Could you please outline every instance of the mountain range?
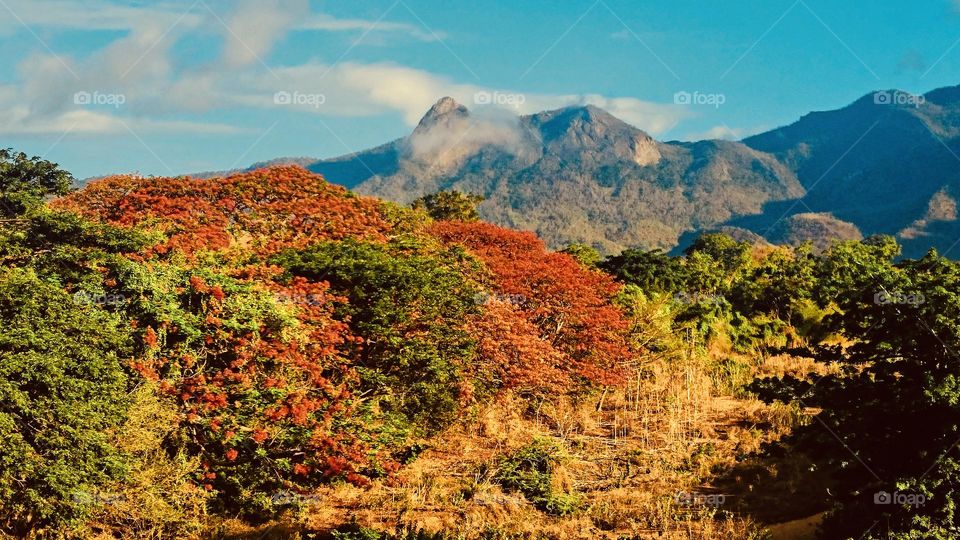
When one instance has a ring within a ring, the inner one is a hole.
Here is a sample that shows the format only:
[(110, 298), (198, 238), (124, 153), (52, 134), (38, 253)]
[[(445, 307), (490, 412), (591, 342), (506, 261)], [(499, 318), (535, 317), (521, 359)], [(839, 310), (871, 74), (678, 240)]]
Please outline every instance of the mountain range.
[(737, 141), (661, 142), (595, 106), (577, 106), (520, 117), (482, 110), (474, 112), (450, 98), (443, 98), (430, 109), (410, 135), (368, 150), (331, 159), (285, 158), (255, 165), (251, 169), (278, 163), (296, 163), (354, 191), (404, 203), (444, 188), (484, 195), (479, 209), (483, 219), (514, 228), (534, 230), (556, 249), (572, 242), (586, 243), (609, 255), (630, 247), (678, 249), (702, 231), (721, 230), (742, 238), (793, 244), (812, 239), (817, 247), (824, 247), (833, 239), (853, 239), (876, 233), (896, 235), (909, 256), (919, 256), (932, 246), (948, 252), (960, 236), (956, 198), (960, 190), (960, 86), (940, 89), (918, 96), (895, 90), (872, 93), (841, 109), (807, 114), (793, 124)]

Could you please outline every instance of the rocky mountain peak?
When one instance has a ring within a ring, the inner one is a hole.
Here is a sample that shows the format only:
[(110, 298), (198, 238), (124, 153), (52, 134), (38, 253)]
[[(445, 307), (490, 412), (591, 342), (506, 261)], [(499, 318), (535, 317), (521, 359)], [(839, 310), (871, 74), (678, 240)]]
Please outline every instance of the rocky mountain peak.
[(432, 128), (437, 125), (449, 125), (454, 122), (467, 118), (469, 115), (469, 110), (451, 97), (447, 96), (442, 98), (433, 105), (424, 116), (419, 123), (416, 130), (421, 131)]
[(649, 165), (657, 163), (660, 157), (656, 142), (649, 135), (619, 119), (601, 108), (591, 105), (585, 105), (544, 112), (531, 117), (531, 123), (541, 132), (546, 149), (555, 155), (568, 160), (583, 161), (584, 156), (588, 162), (598, 163), (614, 163), (620, 161), (631, 161), (641, 165)]

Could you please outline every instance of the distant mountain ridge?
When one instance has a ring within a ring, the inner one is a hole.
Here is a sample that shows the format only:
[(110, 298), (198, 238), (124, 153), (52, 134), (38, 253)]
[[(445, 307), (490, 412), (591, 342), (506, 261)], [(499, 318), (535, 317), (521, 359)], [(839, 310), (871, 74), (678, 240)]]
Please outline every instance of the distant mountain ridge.
[[(955, 209), (960, 177), (960, 86), (932, 91), (922, 96), (915, 96), (896, 90), (870, 94), (839, 110), (807, 114), (794, 124), (745, 139), (744, 143), (757, 150), (771, 153), (795, 172), (808, 193), (791, 209), (772, 204), (764, 214), (736, 221), (752, 230), (765, 230), (785, 213), (829, 212), (839, 219), (854, 224), (866, 234), (882, 233), (896, 235), (904, 243), (906, 252), (912, 256), (922, 255), (930, 246), (944, 251), (951, 248), (960, 236), (960, 224), (956, 220)], [(954, 206), (954, 212), (943, 212), (949, 206)], [(907, 99), (891, 98), (898, 95)]]
[(410, 135), (365, 151), (330, 159), (292, 158), (261, 164), (297, 163), (357, 192), (405, 203), (440, 189), (455, 189), (485, 196), (480, 208), (483, 219), (514, 228), (534, 230), (554, 248), (581, 241), (609, 254), (631, 247), (672, 249), (706, 230), (743, 231), (743, 237), (759, 234), (770, 241), (794, 243), (810, 239), (823, 248), (831, 238), (853, 238), (876, 233), (897, 234), (909, 255), (920, 255), (931, 246), (947, 251), (960, 236), (955, 202), (960, 190), (960, 86), (915, 96), (894, 90), (870, 94), (841, 109), (807, 114), (795, 123), (738, 141), (661, 142), (595, 106), (577, 106), (519, 117), (472, 111), (448, 97), (437, 101)]

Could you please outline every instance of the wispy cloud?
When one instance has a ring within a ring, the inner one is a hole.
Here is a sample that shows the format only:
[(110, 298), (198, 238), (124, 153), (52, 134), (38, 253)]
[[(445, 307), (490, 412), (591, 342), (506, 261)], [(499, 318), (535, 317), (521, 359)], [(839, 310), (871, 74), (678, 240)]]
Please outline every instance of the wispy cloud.
[[(122, 4), (105, 0), (4, 0), (5, 4), (26, 24), (38, 28), (57, 28), (93, 31), (116, 30), (128, 30), (147, 23), (168, 26), (181, 17), (190, 8), (191, 3), (150, 2), (144, 5), (136, 5)], [(198, 26), (203, 20), (203, 16), (198, 10), (192, 14), (188, 13), (182, 23), (186, 26)], [(14, 18), (4, 15), (0, 20), (0, 28), (16, 28), (20, 23)]]
[(2, 133), (10, 135), (35, 135), (68, 132), (82, 134), (125, 134), (131, 129), (145, 133), (182, 133), (186, 132), (198, 134), (234, 134), (250, 131), (245, 129), (218, 123), (185, 121), (181, 120), (157, 120), (146, 118), (120, 118), (100, 111), (80, 109), (65, 112), (51, 117), (39, 118), (32, 116), (24, 107), (12, 107), (0, 111), (0, 124)]
[(225, 41), (223, 61), (230, 67), (246, 66), (258, 62), (263, 62), (275, 43), (289, 31), (297, 21), (301, 20), (310, 13), (310, 8), (307, 0), (242, 0), (229, 16), (222, 18), (210, 9), (211, 13), (216, 19), (222, 29)]
[(729, 140), (736, 141), (769, 130), (770, 126), (765, 125), (749, 127), (732, 127), (725, 124), (721, 124), (713, 127), (705, 131), (687, 134), (680, 139), (689, 141), (712, 140)]
[(320, 13), (312, 15), (296, 26), (297, 30), (309, 30), (339, 32), (364, 32), (399, 33), (404, 34), (421, 41), (430, 42), (446, 38), (446, 34), (442, 32), (430, 32), (416, 25), (404, 23), (384, 21), (376, 21), (356, 18), (344, 19), (337, 18), (327, 14)]
[[(432, 33), (415, 24), (389, 21), (378, 21), (359, 18), (339, 18), (327, 13), (310, 13), (307, 0), (284, 0), (244, 1), (238, 5), (210, 0), (198, 5), (192, 0), (184, 0), (177, 2), (162, 1), (133, 5), (101, 0), (4, 0), (10, 8), (26, 24), (39, 28), (55, 28), (91, 31), (118, 31), (134, 29), (147, 21), (155, 24), (168, 26), (181, 19), (179, 24), (188, 27), (198, 27), (208, 21), (209, 15), (203, 6), (208, 6), (216, 13), (230, 13), (241, 18), (234, 21), (235, 31), (246, 40), (246, 31), (263, 32), (263, 36), (276, 29), (276, 23), (295, 16), (292, 27), (297, 30), (310, 31), (398, 34), (404, 34), (411, 38), (427, 42), (446, 37), (443, 32)], [(0, 17), (0, 29), (15, 29), (20, 23), (11, 17)], [(247, 45), (252, 48), (258, 37), (251, 37)], [(250, 25), (254, 21), (259, 21), (260, 25)]]
[[(124, 34), (104, 47), (81, 58), (40, 52), (20, 62), (17, 84), (0, 87), (0, 133), (60, 133), (69, 128), (72, 133), (123, 133), (128, 127), (146, 132), (176, 131), (230, 133), (239, 129), (220, 124), (207, 125), (182, 118), (209, 112), (248, 109), (272, 109), (281, 114), (315, 114), (346, 117), (397, 114), (412, 127), (438, 98), (448, 95), (473, 108), (477, 94), (506, 94), (523, 97), (508, 104), (512, 113), (525, 114), (572, 105), (593, 104), (654, 135), (667, 131), (688, 115), (684, 108), (630, 98), (589, 95), (520, 94), (517, 90), (487, 88), (482, 85), (461, 83), (425, 70), (386, 62), (335, 62), (314, 58), (298, 65), (269, 65), (267, 61), (273, 48), (291, 32), (301, 30), (341, 32), (402, 32), (424, 39), (436, 39), (439, 34), (400, 23), (335, 18), (329, 15), (311, 13), (308, 0), (243, 0), (226, 8), (196, 0), (191, 4), (159, 2), (137, 8), (100, 1), (53, 0), (56, 5), (41, 9), (26, 0), (5, 0), (28, 25), (93, 29), (127, 29)], [(220, 59), (197, 68), (181, 68), (172, 52), (181, 39), (198, 34), (219, 36), (223, 44)], [(275, 97), (280, 92), (314, 97), (300, 101), (292, 100), (279, 110)], [(93, 95), (92, 103), (77, 103), (77, 93)]]

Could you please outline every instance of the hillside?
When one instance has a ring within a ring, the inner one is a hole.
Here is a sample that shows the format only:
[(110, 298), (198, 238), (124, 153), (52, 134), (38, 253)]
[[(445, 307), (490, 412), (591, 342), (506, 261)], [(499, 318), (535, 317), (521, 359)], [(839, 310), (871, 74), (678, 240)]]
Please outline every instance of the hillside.
[[(810, 538), (819, 524), (822, 538), (855, 537), (883, 522), (876, 532), (947, 538), (956, 526), (949, 510), (956, 484), (956, 385), (960, 265), (939, 256), (895, 262), (900, 248), (892, 237), (797, 248), (752, 244), (721, 233), (700, 236), (682, 256), (632, 249), (605, 259), (585, 247), (551, 252), (537, 235), (478, 221), (470, 198), (451, 194), (411, 208), (352, 193), (298, 166), (281, 166), (208, 179), (113, 176), (73, 192), (71, 175), (42, 159), (0, 150), (0, 455), (17, 457), (0, 460), (0, 534), (15, 537), (110, 538), (318, 538), (336, 540), (526, 540), (688, 538)], [(853, 226), (825, 214), (799, 214), (777, 233), (789, 244), (830, 234), (856, 236)], [(945, 197), (928, 209), (930, 220), (956, 211)], [(888, 493), (923, 505), (876, 503)], [(870, 470), (850, 461), (854, 447)]]
[(948, 250), (960, 233), (956, 218), (933, 207), (956, 204), (960, 171), (960, 86), (914, 96), (895, 90), (867, 95), (845, 108), (808, 114), (792, 125), (750, 137), (742, 141), (660, 142), (594, 106), (573, 107), (516, 118), (484, 110), (474, 112), (446, 97), (434, 105), (410, 135), (372, 149), (332, 159), (280, 159), (266, 164), (296, 163), (359, 192), (405, 203), (438, 190), (452, 189), (480, 194), (487, 199), (479, 208), (483, 218), (500, 225), (534, 231), (556, 249), (573, 242), (590, 244), (604, 253), (617, 253), (628, 247), (664, 248), (684, 247), (700, 232), (732, 227), (770, 235), (780, 219), (803, 213), (826, 213), (859, 229), (863, 235), (893, 234), (903, 242), (906, 255), (919, 256), (931, 247)]
[[(673, 531), (677, 517), (650, 502), (704, 481), (700, 470), (674, 471), (693, 436), (669, 431), (675, 414), (729, 420), (745, 413), (703, 407), (712, 385), (701, 373), (695, 397), (678, 383), (691, 374), (663, 364), (645, 393), (630, 390), (638, 365), (682, 350), (659, 328), (656, 354), (636, 335), (638, 297), (604, 272), (582, 265), (570, 255), (548, 251), (537, 236), (481, 222), (433, 219), (424, 213), (355, 194), (297, 166), (282, 166), (209, 179), (110, 176), (69, 194), (70, 176), (21, 156), (19, 162), (52, 175), (60, 198), (47, 205), (37, 195), (12, 219), (0, 221), (0, 344), (0, 369), (5, 374), (0, 429), (9, 451), (30, 457), (24, 464), (0, 464), (0, 530), (18, 535), (44, 528), (79, 537), (206, 536), (217, 530), (262, 537), (263, 529), (345, 534), (353, 527), (403, 527), (475, 535), (483, 529), (517, 540), (547, 530), (553, 539)], [(721, 536), (746, 534), (756, 528), (747, 517), (718, 522), (693, 513), (680, 519), (683, 527)], [(41, 440), (31, 434), (50, 406), (69, 409)], [(32, 375), (47, 368), (60, 395), (35, 389)], [(764, 440), (738, 433), (720, 436), (726, 448)], [(640, 457), (641, 450), (670, 452), (669, 466)], [(628, 467), (620, 481), (603, 469), (608, 459)], [(662, 400), (683, 399), (683, 410), (663, 413)], [(55, 478), (33, 473), (41, 466), (70, 472)], [(65, 350), (26, 338), (41, 331)], [(647, 464), (659, 472), (650, 478), (629, 471)], [(80, 362), (63, 373), (55, 366)], [(761, 407), (753, 415), (777, 415)], [(602, 503), (605, 515), (589, 510)]]
[(481, 217), (499, 225), (534, 231), (553, 248), (580, 241), (594, 246), (606, 254), (633, 246), (672, 248), (684, 231), (711, 227), (736, 216), (759, 212), (764, 202), (792, 199), (804, 193), (795, 176), (772, 157), (735, 142), (663, 143), (594, 106), (574, 107), (517, 118), (476, 114), (447, 97), (430, 109), (410, 136), (357, 154), (304, 165), (356, 191), (404, 203), (445, 188), (480, 194), (487, 199), (480, 207)]
[(797, 204), (771, 205), (762, 216), (740, 220), (736, 223), (759, 231), (767, 228), (784, 213), (827, 212), (856, 226), (866, 234), (895, 234), (904, 242), (905, 254), (920, 256), (931, 246), (943, 251), (950, 248), (960, 233), (955, 214), (936, 211), (935, 206), (955, 205), (955, 195), (960, 184), (960, 87), (938, 89), (922, 96), (913, 96), (897, 90), (884, 91), (881, 96), (905, 96), (889, 101), (870, 94), (841, 109), (808, 114), (794, 124), (745, 139), (744, 143), (757, 150), (771, 153), (797, 174), (807, 193)]
[(816, 250), (822, 251), (828, 248), (833, 242), (855, 240), (860, 240), (864, 237), (855, 225), (836, 219), (833, 215), (822, 213), (798, 213), (782, 219), (766, 233), (766, 239), (776, 244), (795, 246), (810, 242)]

